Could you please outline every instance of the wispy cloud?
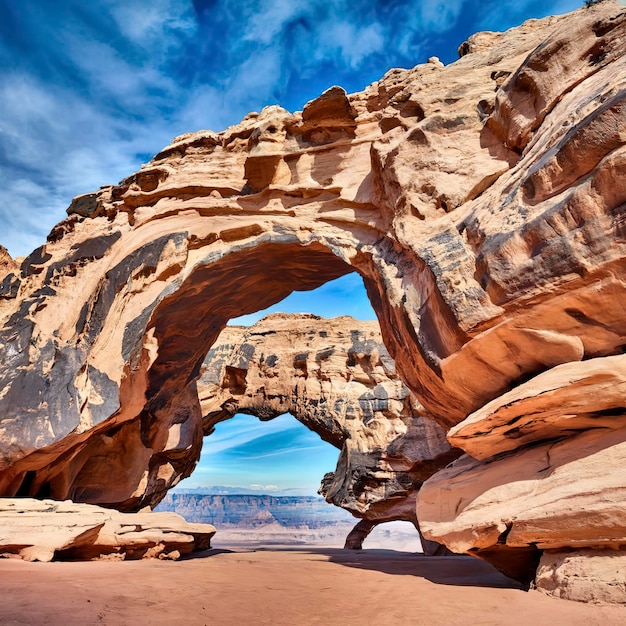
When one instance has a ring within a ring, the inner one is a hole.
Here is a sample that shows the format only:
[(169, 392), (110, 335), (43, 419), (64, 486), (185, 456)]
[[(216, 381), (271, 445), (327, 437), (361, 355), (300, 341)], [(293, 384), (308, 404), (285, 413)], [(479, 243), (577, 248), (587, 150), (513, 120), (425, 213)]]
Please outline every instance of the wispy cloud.
[(215, 433), (205, 438), (200, 462), (189, 482), (190, 484), (221, 485), (237, 485), (255, 489), (260, 480), (281, 489), (305, 485), (310, 492), (315, 494), (324, 473), (335, 468), (339, 452), (336, 448), (321, 440), (317, 434), (310, 431), (288, 413), (267, 422), (260, 422), (251, 416), (237, 415), (231, 419), (217, 425)]
[(203, 454), (220, 454), (228, 451), (233, 452), (257, 447), (260, 440), (279, 435), (290, 437), (290, 431), (299, 430), (304, 427), (290, 415), (285, 414), (267, 422), (262, 422), (252, 416), (240, 414), (227, 421), (217, 425), (214, 433), (205, 439), (205, 443), (203, 447)]
[(422, 3), (420, 8), (421, 22), (421, 27), (427, 32), (432, 32), (439, 33), (453, 28), (457, 21), (462, 7), (464, 3), (463, 0), (431, 0), (428, 2)]

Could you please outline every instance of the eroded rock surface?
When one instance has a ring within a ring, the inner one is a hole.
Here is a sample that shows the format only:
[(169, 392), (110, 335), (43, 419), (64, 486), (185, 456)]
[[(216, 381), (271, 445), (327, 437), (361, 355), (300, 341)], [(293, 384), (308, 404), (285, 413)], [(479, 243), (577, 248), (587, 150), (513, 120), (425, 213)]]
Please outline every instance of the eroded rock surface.
[(210, 548), (210, 538), (215, 534), (215, 528), (209, 524), (191, 524), (175, 513), (160, 512), (123, 513), (93, 505), (63, 501), (0, 498), (0, 557), (14, 555), (30, 561), (73, 560), (87, 560), (103, 558), (128, 559), (155, 558), (177, 560), (181, 555)]
[(546, 594), (561, 598), (586, 602), (626, 604), (626, 553), (622, 551), (606, 550), (589, 550), (556, 552), (548, 551), (544, 552), (539, 564), (536, 581), (537, 588)]
[[(205, 356), (230, 318), (272, 305), (295, 289), (310, 289), (353, 270), (360, 273), (380, 322), (383, 340), (402, 380), (432, 418), (447, 430), (462, 423), (450, 438), (471, 455), (430, 478), (421, 490), (420, 523), (430, 538), (489, 559), (520, 578), (529, 577), (543, 548), (599, 548), (624, 515), (622, 466), (623, 404), (614, 398), (607, 406), (581, 388), (603, 390), (581, 367), (608, 371), (626, 343), (624, 273), (626, 185), (626, 11), (609, 0), (562, 17), (530, 22), (508, 32), (478, 34), (461, 47), (462, 59), (448, 66), (433, 61), (410, 70), (393, 70), (361, 93), (348, 95), (336, 86), (295, 114), (272, 106), (221, 133), (202, 131), (178, 137), (146, 166), (117, 185), (76, 198), (46, 243), (3, 277), (0, 302), (0, 469), (0, 494), (68, 498), (132, 510), (151, 504), (195, 467), (205, 428), (196, 386)], [(573, 508), (563, 529), (560, 508), (542, 499), (535, 516), (523, 515), (526, 483)], [(545, 391), (564, 404), (564, 416), (534, 394)], [(616, 461), (595, 472), (587, 466), (607, 457)], [(606, 483), (614, 487), (608, 505), (600, 496)], [(468, 534), (466, 520), (470, 513), (477, 532)], [(570, 385), (559, 366), (574, 371)], [(528, 417), (528, 407), (538, 408), (537, 420)]]
[(349, 317), (326, 319), (311, 315), (272, 314), (251, 327), (226, 327), (205, 359), (197, 384), (203, 417), (203, 429), (206, 436), (212, 432), (215, 424), (237, 413), (249, 413), (265, 420), (289, 412), (323, 439), (341, 450), (336, 471), (325, 476), (321, 491), (327, 500), (374, 524), (399, 519), (417, 522), (415, 518), (416, 495), (423, 481), (460, 454), (447, 443), (444, 429), (430, 418), (396, 373), (394, 363), (382, 342), (379, 325), (375, 322), (357, 321)]

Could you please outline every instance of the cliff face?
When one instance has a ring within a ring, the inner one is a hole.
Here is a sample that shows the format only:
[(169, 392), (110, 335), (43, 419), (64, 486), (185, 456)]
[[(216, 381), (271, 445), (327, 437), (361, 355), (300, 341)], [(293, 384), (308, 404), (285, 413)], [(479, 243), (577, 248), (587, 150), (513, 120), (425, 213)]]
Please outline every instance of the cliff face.
[(241, 529), (252, 529), (271, 524), (279, 524), (285, 527), (304, 527), (312, 529), (323, 528), (333, 524), (346, 526), (349, 516), (338, 509), (327, 504), (320, 497), (304, 496), (234, 495), (218, 495), (169, 493), (158, 506), (159, 511), (176, 512), (189, 521), (213, 524), (221, 528), (232, 526)]
[(446, 68), (435, 60), (410, 70), (394, 70), (362, 92), (348, 96), (336, 86), (295, 114), (273, 106), (218, 134), (206, 131), (180, 136), (141, 170), (115, 186), (75, 199), (47, 242), (6, 275), (0, 287), (1, 493), (93, 501), (128, 510), (156, 501), (197, 463), (204, 427), (196, 386), (205, 356), (229, 319), (276, 303), (294, 289), (310, 289), (350, 271), (360, 272), (381, 325), (383, 340), (405, 385), (467, 455), (427, 481), (419, 494), (418, 515), (424, 534), (453, 548), (487, 558), (519, 578), (532, 577), (542, 553), (541, 580), (557, 579), (566, 551), (605, 549), (604, 556), (624, 561), (624, 461), (626, 427), (620, 370), (625, 337), (624, 226), (626, 155), (626, 12), (609, 0), (563, 17), (530, 22), (507, 33), (481, 33), (462, 45), (462, 59)]

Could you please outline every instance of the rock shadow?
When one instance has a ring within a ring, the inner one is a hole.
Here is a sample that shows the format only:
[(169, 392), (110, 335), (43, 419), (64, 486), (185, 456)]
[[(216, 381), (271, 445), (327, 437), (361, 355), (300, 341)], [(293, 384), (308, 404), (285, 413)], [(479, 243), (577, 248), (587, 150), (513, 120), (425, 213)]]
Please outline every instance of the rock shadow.
[(460, 555), (440, 557), (426, 556), (422, 554), (380, 549), (362, 550), (358, 551), (313, 549), (308, 551), (328, 555), (330, 562), (349, 567), (377, 571), (395, 575), (410, 575), (426, 579), (437, 584), (457, 586), (465, 586), (527, 590), (526, 586), (504, 575), (488, 563), (470, 556)]

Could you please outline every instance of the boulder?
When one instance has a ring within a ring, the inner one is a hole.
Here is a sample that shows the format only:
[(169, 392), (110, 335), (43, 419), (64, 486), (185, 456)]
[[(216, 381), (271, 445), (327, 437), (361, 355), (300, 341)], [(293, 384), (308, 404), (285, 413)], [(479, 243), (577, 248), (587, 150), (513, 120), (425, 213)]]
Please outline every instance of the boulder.
[(1, 498), (0, 503), (0, 556), (10, 557), (14, 555), (28, 561), (115, 559), (165, 558), (175, 560), (194, 551), (205, 550), (210, 547), (210, 539), (215, 533), (215, 528), (208, 524), (191, 524), (175, 513), (155, 513), (151, 512), (123, 513), (93, 505), (63, 501)]
[(621, 469), (626, 461), (626, 428), (612, 429), (599, 427), (571, 436), (517, 450), (513, 453), (485, 461), (479, 461), (465, 455), (423, 483), (418, 496), (417, 515), (425, 538), (445, 544), (452, 552), (473, 554), (485, 558), (513, 577), (530, 583), (542, 551), (578, 550), (587, 548), (619, 550), (626, 544), (626, 479)]

